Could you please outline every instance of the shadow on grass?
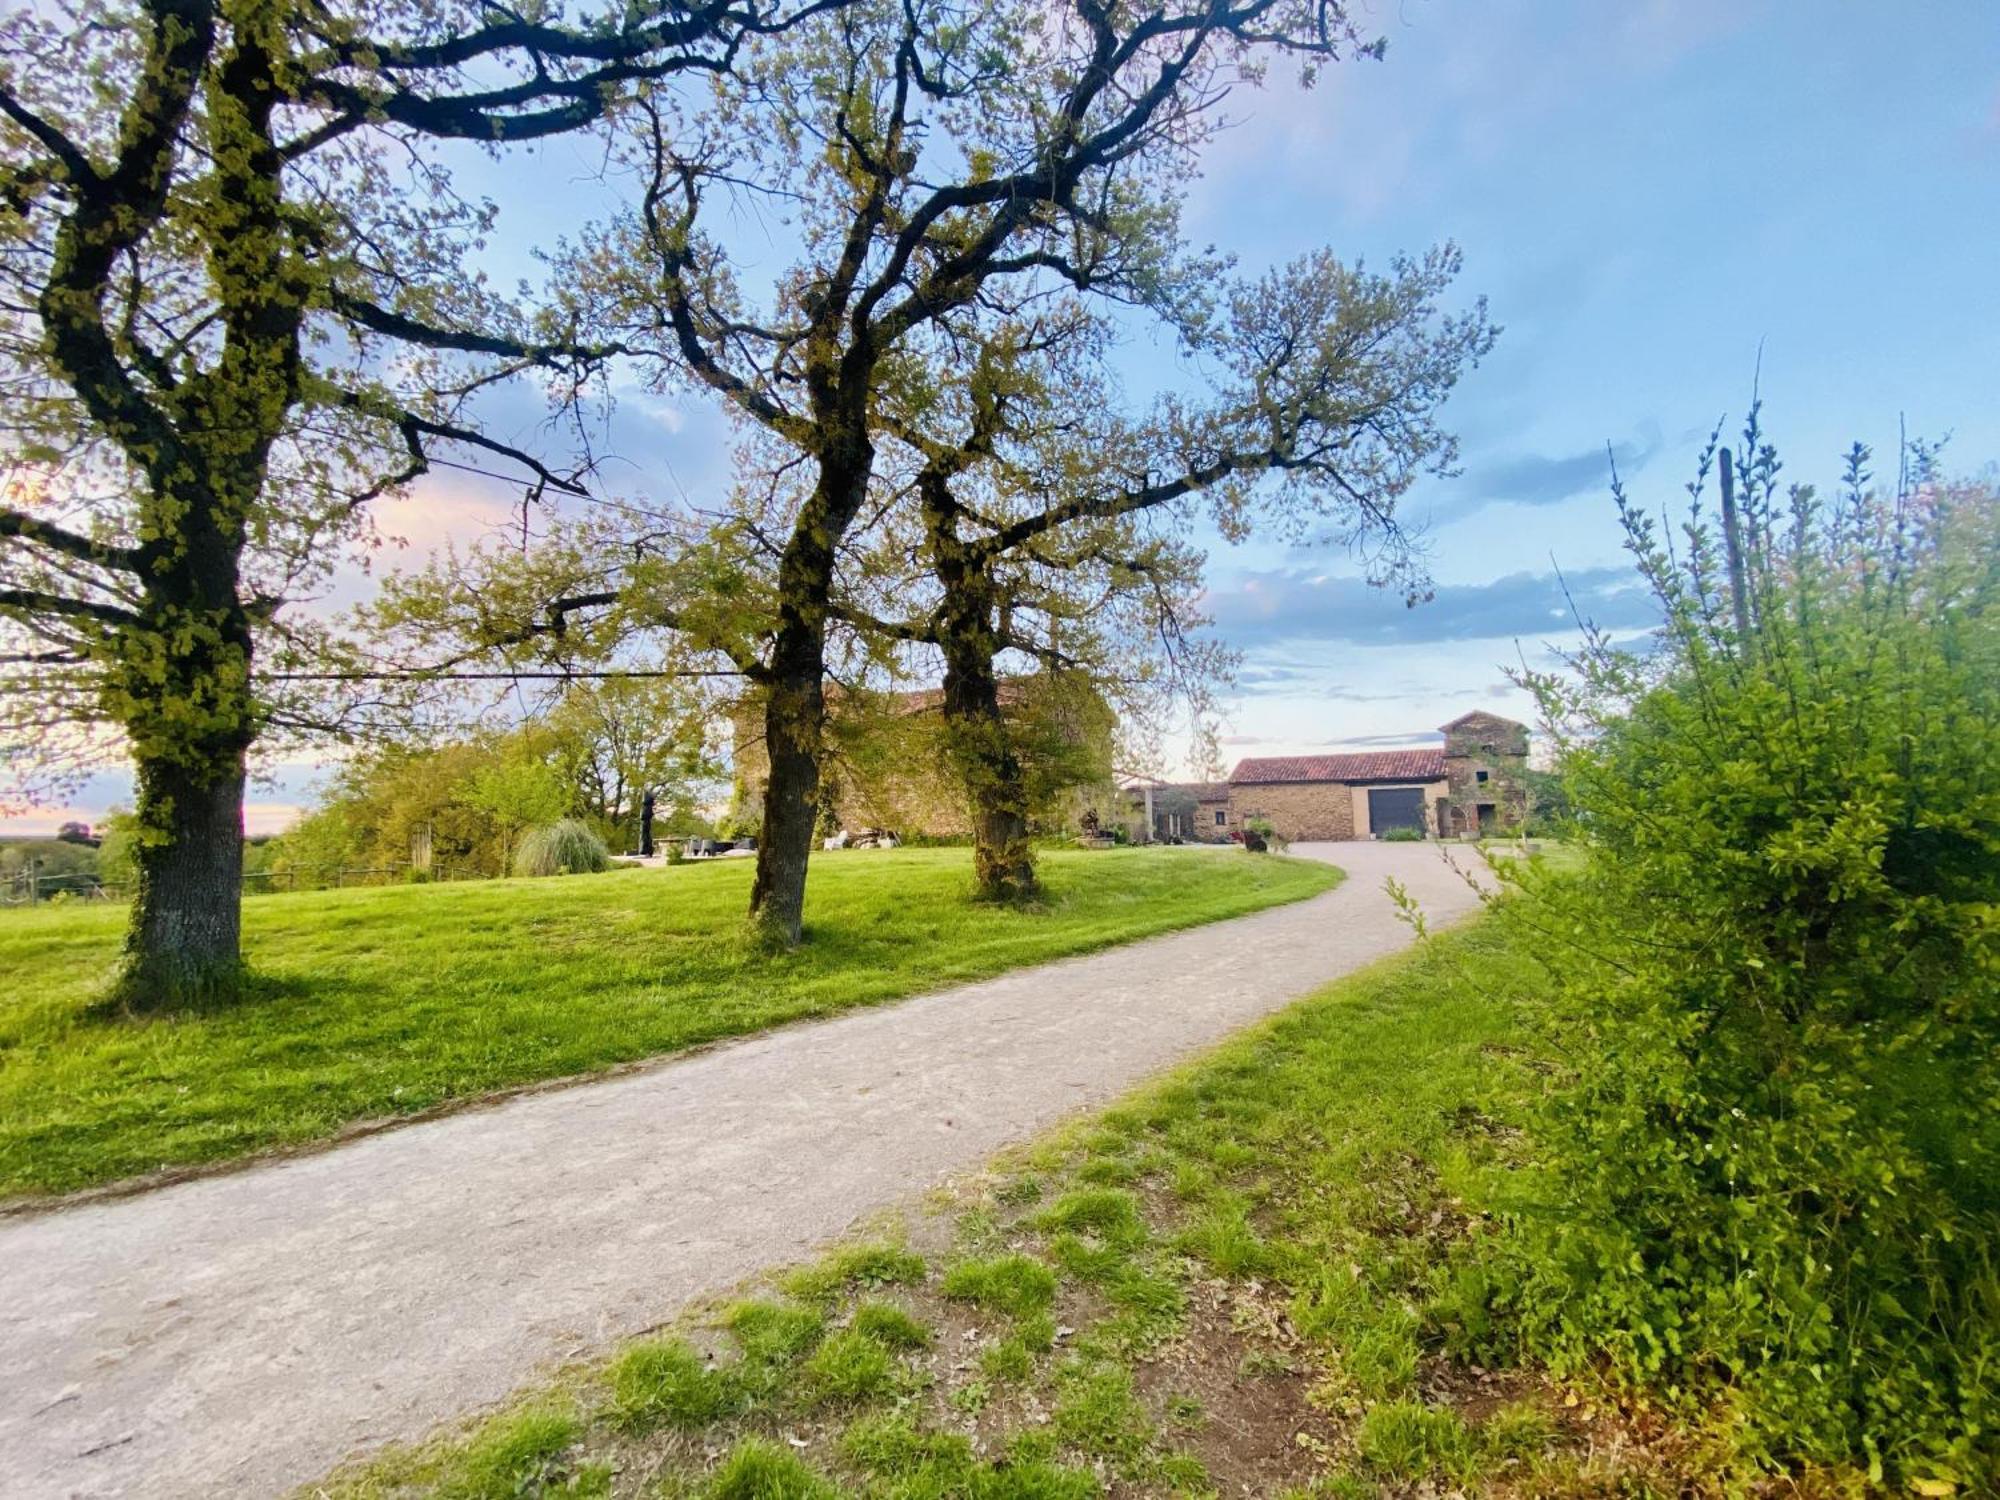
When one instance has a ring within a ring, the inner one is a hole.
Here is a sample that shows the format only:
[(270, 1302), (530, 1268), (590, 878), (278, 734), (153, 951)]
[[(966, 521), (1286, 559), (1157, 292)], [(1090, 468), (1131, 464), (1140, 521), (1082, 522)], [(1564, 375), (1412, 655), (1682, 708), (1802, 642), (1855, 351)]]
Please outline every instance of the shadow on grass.
[[(267, 1007), (283, 1001), (307, 1001), (336, 992), (346, 997), (357, 992), (354, 980), (315, 981), (301, 974), (265, 974), (246, 965), (236, 967), (227, 978), (212, 978), (203, 983), (182, 986), (170, 1001), (147, 989), (135, 995), (140, 986), (125, 978), (114, 978), (101, 997), (77, 1011), (79, 1021), (100, 1025), (135, 1026), (217, 1018), (250, 1007)], [(386, 994), (384, 985), (360, 986)]]

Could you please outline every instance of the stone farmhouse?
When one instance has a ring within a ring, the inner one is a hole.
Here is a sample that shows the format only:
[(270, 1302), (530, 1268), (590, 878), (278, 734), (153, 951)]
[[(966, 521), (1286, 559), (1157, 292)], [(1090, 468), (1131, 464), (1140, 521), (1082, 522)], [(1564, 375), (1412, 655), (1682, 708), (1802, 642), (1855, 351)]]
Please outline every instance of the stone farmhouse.
[[(1251, 819), (1265, 819), (1286, 840), (1346, 840), (1378, 837), (1391, 829), (1412, 828), (1428, 836), (1462, 837), (1517, 828), (1527, 816), (1526, 764), (1529, 734), (1524, 724), (1482, 711), (1473, 711), (1440, 726), (1445, 740), (1440, 746), (1320, 755), (1247, 758), (1239, 762), (1225, 783), (1186, 784), (1152, 787), (1152, 837), (1227, 841)], [(1129, 795), (1136, 809), (1147, 800), (1142, 789)]]
[[(966, 789), (953, 771), (944, 743), (943, 694), (937, 687), (898, 692), (855, 692), (829, 688), (825, 757), (822, 764), (822, 832), (885, 830), (904, 838), (947, 840), (970, 837), (973, 822)], [(1111, 786), (1113, 714), (1100, 696), (1060, 692), (1035, 675), (1005, 678), (998, 684), (1002, 710), (1014, 728), (1026, 764), (1035, 822), (1071, 827), (1092, 790)], [(729, 826), (748, 830), (761, 804), (769, 772), (760, 699), (746, 694), (731, 714), (733, 785)]]

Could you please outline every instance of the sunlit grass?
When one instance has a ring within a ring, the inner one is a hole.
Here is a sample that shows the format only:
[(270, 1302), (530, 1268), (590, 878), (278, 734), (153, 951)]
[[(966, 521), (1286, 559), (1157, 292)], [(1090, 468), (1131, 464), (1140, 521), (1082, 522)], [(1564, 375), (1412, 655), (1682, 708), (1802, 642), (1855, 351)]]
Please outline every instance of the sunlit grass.
[(807, 901), (808, 942), (795, 954), (771, 957), (749, 942), (743, 919), (750, 860), (553, 879), (330, 891), (256, 898), (246, 905), (246, 951), (257, 978), (253, 998), (220, 1011), (138, 1021), (99, 1006), (114, 965), (124, 914), (109, 909), (54, 909), (0, 916), (0, 1194), (55, 1192), (331, 1135), (358, 1120), (413, 1112), (502, 1088), (588, 1072), (805, 1017), (823, 1015), (1312, 895), (1338, 880), (1329, 867), (1218, 850), (1157, 849), (1046, 855), (1047, 902), (1025, 911), (970, 900), (970, 852), (958, 849), (830, 854), (815, 859)]
[(1252, 1494), (1285, 1500), (1437, 1495), (1554, 1496), (1734, 1493), (1726, 1443), (1662, 1424), (1616, 1431), (1534, 1370), (1479, 1368), (1453, 1349), (1474, 1306), (1457, 1285), (1484, 1214), (1533, 1148), (1522, 1128), (1548, 1059), (1519, 1011), (1541, 968), (1489, 922), (1350, 977), (1098, 1115), (1017, 1151), (998, 1171), (903, 1222), (922, 1239), (857, 1242), (778, 1279), (776, 1296), (690, 1316), (684, 1330), (713, 1350), (705, 1364), (689, 1343), (647, 1340), (478, 1426), (375, 1458), (311, 1492), (358, 1500), (450, 1496), (523, 1421), (569, 1392), (580, 1436), (556, 1467), (521, 1493), (569, 1496), (610, 1471), (615, 1497), (799, 1496), (819, 1500), (1054, 1500)]

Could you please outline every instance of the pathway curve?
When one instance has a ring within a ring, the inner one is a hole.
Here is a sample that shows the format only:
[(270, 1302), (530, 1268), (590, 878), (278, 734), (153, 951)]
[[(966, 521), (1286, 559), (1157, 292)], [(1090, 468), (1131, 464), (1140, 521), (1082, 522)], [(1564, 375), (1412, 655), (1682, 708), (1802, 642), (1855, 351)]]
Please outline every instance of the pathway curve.
[(1328, 981), (1403, 946), (1409, 937), (1381, 890), (1385, 874), (1404, 880), (1438, 922), (1466, 913), (1475, 898), (1429, 844), (1300, 846), (1349, 870), (1339, 889), (1302, 903), (721, 1046), (675, 1062), (366, 1137), (335, 1149), (111, 1201), (0, 1222), (0, 1488), (7, 1498), (270, 1496), (313, 1479), (354, 1451), (422, 1434), (441, 1420), (504, 1397), (548, 1366), (664, 1322), (689, 1303), (803, 1256), (856, 1221), (1128, 1087)]

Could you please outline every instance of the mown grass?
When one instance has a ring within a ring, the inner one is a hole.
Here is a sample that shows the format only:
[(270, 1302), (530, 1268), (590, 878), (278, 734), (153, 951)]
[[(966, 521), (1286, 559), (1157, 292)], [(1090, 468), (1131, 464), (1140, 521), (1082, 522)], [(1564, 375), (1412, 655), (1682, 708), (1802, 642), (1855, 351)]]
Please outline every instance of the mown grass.
[(968, 850), (913, 850), (819, 856), (808, 892), (808, 942), (794, 954), (773, 957), (754, 948), (745, 931), (749, 860), (558, 879), (383, 888), (267, 896), (246, 903), (246, 952), (257, 976), (255, 994), (225, 1010), (141, 1021), (100, 1006), (115, 959), (124, 915), (107, 909), (52, 909), (0, 918), (0, 1195), (63, 1192), (172, 1166), (217, 1161), (263, 1148), (327, 1138), (360, 1119), (410, 1113), (506, 1087), (588, 1072), (805, 1017), (818, 1016), (1309, 896), (1338, 881), (1330, 867), (1209, 850), (1153, 849), (1046, 855), (1047, 901), (1029, 910), (971, 901)]
[[(1482, 1369), (1455, 1355), (1481, 1305), (1474, 1280), (1482, 1214), (1531, 1152), (1520, 1125), (1546, 1073), (1515, 1010), (1539, 971), (1490, 924), (1452, 935), (1332, 987), (1176, 1076), (1014, 1157), (992, 1176), (886, 1231), (894, 1243), (855, 1246), (779, 1280), (785, 1294), (690, 1320), (664, 1356), (645, 1343), (604, 1369), (575, 1371), (564, 1391), (572, 1437), (557, 1467), (516, 1426), (547, 1421), (548, 1392), (463, 1434), (388, 1455), (314, 1492), (358, 1500), (458, 1494), (510, 1444), (521, 1462), (490, 1495), (859, 1497), (863, 1500), (1076, 1500), (1125, 1495), (1356, 1500), (1368, 1496), (1670, 1496), (1756, 1489), (1713, 1441), (1634, 1414), (1601, 1390), (1556, 1390), (1532, 1371)], [(665, 1370), (658, 1419), (634, 1426), (621, 1380), (636, 1360)]]

